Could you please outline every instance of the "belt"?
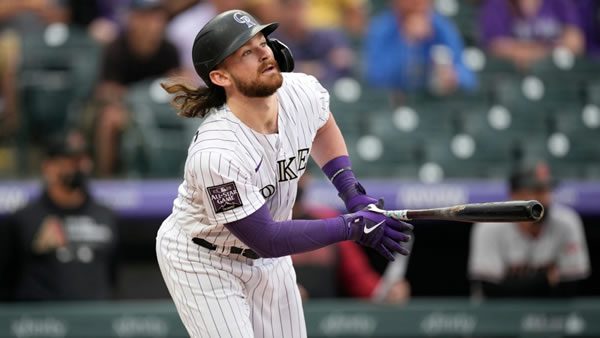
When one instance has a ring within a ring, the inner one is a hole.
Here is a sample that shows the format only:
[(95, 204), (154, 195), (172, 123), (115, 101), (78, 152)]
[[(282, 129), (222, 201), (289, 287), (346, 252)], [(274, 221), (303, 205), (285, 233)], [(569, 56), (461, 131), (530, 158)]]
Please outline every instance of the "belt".
[[(257, 259), (261, 257), (257, 253), (250, 249), (245, 249), (233, 246), (231, 246), (229, 252), (232, 254), (238, 254), (251, 259)], [(217, 246), (205, 240), (200, 238), (195, 237), (191, 239), (194, 243), (200, 246), (212, 251), (217, 249)]]

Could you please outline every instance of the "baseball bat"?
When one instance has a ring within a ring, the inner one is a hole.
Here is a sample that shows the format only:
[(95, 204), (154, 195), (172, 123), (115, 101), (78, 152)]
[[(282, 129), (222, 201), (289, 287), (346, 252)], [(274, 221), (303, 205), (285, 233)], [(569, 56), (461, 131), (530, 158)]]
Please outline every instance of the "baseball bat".
[(544, 209), (541, 203), (535, 200), (528, 201), (509, 201), (482, 203), (471, 203), (439, 208), (407, 210), (383, 210), (371, 203), (367, 208), (367, 210), (380, 213), (392, 218), (403, 221), (418, 220), (443, 220), (467, 222), (508, 222), (537, 221), (541, 219), (544, 213)]

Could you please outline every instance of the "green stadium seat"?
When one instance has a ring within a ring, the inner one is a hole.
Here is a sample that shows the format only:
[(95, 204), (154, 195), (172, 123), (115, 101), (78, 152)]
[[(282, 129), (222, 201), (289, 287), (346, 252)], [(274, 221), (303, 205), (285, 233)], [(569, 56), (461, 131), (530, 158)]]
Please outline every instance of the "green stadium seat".
[(401, 178), (413, 179), (417, 177), (418, 168), (420, 164), (421, 158), (418, 147), (411, 143), (403, 143), (393, 139), (393, 135), (373, 135), (369, 134), (354, 138), (346, 139), (347, 147), (353, 163), (353, 169), (360, 177), (378, 177)]
[(454, 116), (455, 118), (454, 110), (443, 104), (434, 103), (428, 104), (422, 103), (418, 105), (402, 105), (390, 110), (382, 110), (374, 111), (369, 117), (368, 124), (370, 132), (378, 135), (382, 133), (389, 132), (399, 135), (405, 135), (411, 137), (421, 137), (418, 135), (441, 132), (441, 133), (453, 131), (455, 126)]
[(96, 82), (102, 50), (100, 45), (88, 35), (87, 31), (74, 27), (57, 24), (51, 26), (42, 34), (33, 34), (25, 35), (23, 42), (23, 58), (21, 67), (25, 70), (33, 69), (56, 70), (69, 69), (73, 74), (73, 80), (76, 86), (76, 93), (81, 96), (86, 96), (91, 92)]
[(83, 30), (58, 24), (48, 26), (44, 32), (27, 34), (23, 36), (22, 47), (22, 60), (19, 70), (20, 99), (24, 120), (24, 124), (28, 135), (33, 135), (33, 139), (37, 140), (40, 136), (62, 131), (78, 115), (77, 111), (92, 91), (95, 85), (101, 52), (101, 47)]
[(391, 106), (390, 97), (387, 91), (377, 89), (373, 89), (369, 86), (351, 77), (347, 77), (338, 80), (333, 86), (330, 91), (330, 109), (333, 113), (337, 123), (346, 137), (354, 137), (366, 133), (367, 122), (374, 111), (387, 109)]
[(547, 139), (532, 139), (527, 142), (522, 143), (523, 150), (525, 159), (530, 161), (538, 159), (544, 159), (550, 164), (557, 177), (562, 178), (582, 178), (595, 175), (600, 167), (600, 148), (595, 140), (590, 140), (589, 136), (577, 132), (565, 133), (558, 132), (551, 134)]
[(46, 136), (63, 131), (68, 121), (69, 113), (72, 108), (76, 94), (75, 82), (73, 76), (66, 70), (30, 70), (21, 73), (20, 104), (21, 110), (23, 111), (24, 123), (28, 131), (27, 133), (35, 142), (40, 141)]
[(600, 106), (600, 80), (594, 80), (589, 82), (586, 88), (586, 98), (588, 103), (594, 104)]
[(459, 0), (443, 0), (439, 1), (435, 1), (438, 11), (449, 16), (450, 19), (453, 20), (464, 39), (467, 45), (474, 45), (479, 40), (477, 14), (478, 9), (476, 4), (471, 1)]
[(457, 177), (466, 178), (470, 177), (493, 178), (505, 177), (511, 165), (516, 159), (516, 155), (517, 149), (514, 144), (510, 143), (489, 135), (479, 135), (457, 134), (447, 139), (437, 139), (429, 140), (425, 145), (425, 151), (426, 161), (439, 164), (444, 172), (444, 176), (448, 178), (453, 178)]
[(499, 58), (488, 54), (486, 56), (484, 67), (482, 70), (483, 73), (496, 74), (510, 74), (517, 73), (517, 69), (516, 69), (514, 64), (508, 60)]
[(546, 111), (538, 109), (525, 110), (511, 109), (501, 105), (488, 106), (484, 105), (473, 105), (459, 112), (460, 129), (467, 133), (477, 135), (490, 135), (508, 142), (520, 142), (533, 137), (541, 137), (547, 134), (548, 126), (548, 119)]
[(461, 91), (445, 96), (439, 96), (426, 92), (420, 92), (407, 94), (401, 104), (412, 106), (437, 106), (436, 108), (443, 111), (455, 111), (471, 105), (480, 104), (486, 104), (490, 101), (489, 96), (485, 91), (478, 90), (471, 92), (465, 92)]
[(527, 76), (520, 78), (516, 78), (499, 81), (494, 90), (495, 101), (512, 109), (525, 110), (545, 110), (554, 108), (564, 105), (581, 104), (584, 100), (584, 92), (582, 86), (573, 85), (569, 80), (562, 79), (558, 77), (553, 78), (548, 76), (544, 78), (535, 76)]
[[(424, 144), (429, 140), (448, 139), (454, 130), (453, 114), (444, 111), (443, 106), (435, 105), (413, 107), (405, 106), (398, 107), (395, 111), (379, 111), (371, 115), (369, 122), (369, 134), (379, 137), (383, 145), (384, 153), (378, 163), (393, 168), (404, 167), (408, 164), (415, 164), (419, 166), (424, 162)], [(410, 172), (415, 173), (415, 168), (411, 167)]]
[[(497, 82), (512, 76), (517, 73), (517, 70), (513, 64), (507, 60), (494, 57), (487, 53), (483, 53), (484, 60), (482, 69), (478, 72), (479, 86), (481, 91), (488, 93), (493, 93), (493, 90)], [(470, 63), (466, 60), (464, 61), (468, 64)]]
[(561, 106), (551, 110), (550, 114), (552, 130), (569, 134), (588, 135), (591, 141), (589, 142), (600, 141), (600, 107), (592, 104), (586, 105), (575, 105)]
[(567, 51), (563, 51), (557, 50), (550, 56), (532, 65), (530, 72), (536, 76), (554, 78), (562, 81), (564, 86), (567, 82), (572, 88), (575, 84), (578, 88), (586, 82), (595, 78), (595, 74), (600, 73), (600, 63), (596, 60), (585, 57), (575, 57)]
[(177, 116), (175, 109), (169, 103), (170, 97), (159, 85), (161, 79), (154, 79), (139, 83), (130, 87), (126, 99), (126, 103), (131, 113), (131, 122), (122, 142), (121, 157), (126, 169), (126, 175), (130, 176), (153, 177), (173, 177), (180, 176), (186, 159), (188, 146), (195, 131), (201, 123), (200, 119), (188, 119)]

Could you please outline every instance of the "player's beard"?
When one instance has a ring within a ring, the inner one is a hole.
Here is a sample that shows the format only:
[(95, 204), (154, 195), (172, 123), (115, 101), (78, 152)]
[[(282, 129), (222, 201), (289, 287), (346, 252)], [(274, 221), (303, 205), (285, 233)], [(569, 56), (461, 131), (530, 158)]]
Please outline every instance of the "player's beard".
[(232, 76), (232, 79), (239, 92), (248, 97), (266, 97), (270, 96), (276, 92), (276, 90), (280, 88), (283, 82), (283, 78), (279, 69), (275, 65), (275, 73), (265, 76), (262, 72), (270, 65), (266, 65), (259, 69), (258, 76), (251, 80), (246, 81)]

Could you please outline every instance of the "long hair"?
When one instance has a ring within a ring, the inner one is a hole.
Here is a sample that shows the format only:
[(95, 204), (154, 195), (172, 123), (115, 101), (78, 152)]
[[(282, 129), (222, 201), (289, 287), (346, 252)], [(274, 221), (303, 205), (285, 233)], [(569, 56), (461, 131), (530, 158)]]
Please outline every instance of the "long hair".
[(202, 118), (213, 108), (222, 106), (226, 101), (226, 97), (224, 89), (220, 86), (212, 85), (208, 87), (200, 87), (194, 88), (182, 82), (169, 82), (167, 83), (161, 83), (162, 88), (170, 94), (174, 94), (175, 95), (171, 102), (171, 103), (178, 111), (178, 115), (184, 117), (189, 118), (198, 117)]

